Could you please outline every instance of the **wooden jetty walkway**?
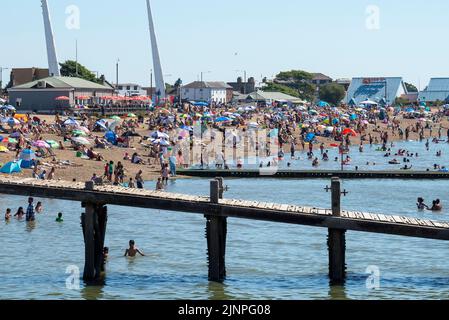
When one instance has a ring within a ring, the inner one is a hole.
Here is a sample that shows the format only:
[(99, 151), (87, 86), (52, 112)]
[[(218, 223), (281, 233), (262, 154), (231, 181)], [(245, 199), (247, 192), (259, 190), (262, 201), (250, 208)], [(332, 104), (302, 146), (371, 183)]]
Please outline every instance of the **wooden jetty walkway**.
[(100, 277), (103, 260), (103, 249), (108, 215), (106, 205), (115, 205), (146, 208), (201, 214), (205, 216), (209, 264), (209, 280), (220, 282), (226, 278), (225, 262), (227, 223), (227, 218), (239, 218), (328, 228), (329, 268), (329, 277), (333, 283), (343, 283), (346, 275), (345, 247), (346, 231), (357, 231), (442, 240), (449, 240), (449, 222), (433, 221), (406, 217), (340, 210), (341, 184), (339, 178), (332, 178), (331, 188), (325, 188), (332, 193), (332, 209), (326, 209), (283, 204), (227, 199), (223, 199), (224, 187), (222, 178), (216, 178), (210, 182), (210, 195), (206, 197), (147, 190), (131, 189), (117, 186), (95, 185), (91, 182), (82, 183), (76, 182), (48, 181), (29, 179), (18, 179), (0, 176), (0, 194), (5, 194), (76, 201), (80, 201), (85, 209), (81, 216), (85, 247), (84, 280), (93, 281)]
[(401, 179), (420, 180), (424, 179), (431, 180), (436, 180), (449, 179), (449, 173), (441, 172), (413, 171), (357, 171), (353, 170), (349, 171), (329, 170), (277, 170), (274, 168), (262, 168), (264, 169), (242, 170), (207, 170), (197, 169), (181, 170), (177, 171), (177, 174), (184, 176), (210, 178), (218, 177), (229, 178), (267, 178), (296, 179), (300, 178), (315, 179), (331, 178), (332, 177), (337, 176), (343, 179)]

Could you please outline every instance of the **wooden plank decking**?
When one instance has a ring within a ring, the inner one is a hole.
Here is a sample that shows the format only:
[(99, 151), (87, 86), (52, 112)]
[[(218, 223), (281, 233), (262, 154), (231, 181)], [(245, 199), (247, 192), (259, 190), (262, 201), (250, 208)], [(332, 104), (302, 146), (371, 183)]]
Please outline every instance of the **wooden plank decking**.
[(342, 211), (340, 217), (332, 216), (332, 211), (328, 209), (297, 206), (289, 204), (278, 204), (254, 201), (249, 201), (230, 199), (220, 199), (217, 204), (211, 203), (210, 197), (189, 195), (111, 186), (95, 186), (93, 190), (86, 189), (85, 183), (76, 182), (48, 181), (29, 179), (18, 179), (0, 176), (0, 194), (7, 194), (23, 196), (30, 196), (92, 203), (156, 209), (181, 212), (203, 214), (207, 213), (210, 215), (294, 224), (336, 229), (359, 231), (443, 240), (449, 240), (449, 222), (434, 221), (364, 212)]

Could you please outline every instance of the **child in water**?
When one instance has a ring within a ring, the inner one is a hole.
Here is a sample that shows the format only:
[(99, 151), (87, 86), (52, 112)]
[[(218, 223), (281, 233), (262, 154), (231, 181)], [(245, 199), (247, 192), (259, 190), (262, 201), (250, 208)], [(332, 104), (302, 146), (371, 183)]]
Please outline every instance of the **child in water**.
[(429, 209), (429, 207), (424, 203), (424, 199), (420, 197), (419, 199), (418, 197), (417, 204), (418, 210), (422, 210)]
[(8, 221), (11, 219), (11, 210), (9, 207), (6, 211), (5, 216), (5, 220)]
[(64, 221), (62, 216), (64, 215), (60, 212), (59, 211), (58, 216), (56, 219), (56, 222), (63, 222)]
[(126, 249), (124, 256), (135, 257), (137, 254), (138, 253), (142, 256), (146, 256), (135, 246), (135, 242), (134, 240), (130, 240), (129, 243), (129, 247), (130, 248)]

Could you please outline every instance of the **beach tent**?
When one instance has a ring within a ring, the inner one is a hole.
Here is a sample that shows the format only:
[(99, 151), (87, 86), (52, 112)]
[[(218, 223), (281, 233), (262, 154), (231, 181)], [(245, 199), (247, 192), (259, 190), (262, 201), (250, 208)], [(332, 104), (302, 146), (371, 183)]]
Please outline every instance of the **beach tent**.
[(109, 131), (104, 135), (106, 136), (104, 136), (107, 141), (115, 145), (117, 142), (117, 136), (113, 131)]
[(35, 152), (30, 149), (26, 149), (22, 151), (20, 155), (21, 164), (21, 168), (31, 168), (34, 163), (34, 159), (36, 158)]
[(10, 174), (15, 173), (19, 173), (22, 171), (21, 168), (21, 160), (20, 160), (16, 162), (9, 162), (2, 167), (0, 169), (0, 173)]

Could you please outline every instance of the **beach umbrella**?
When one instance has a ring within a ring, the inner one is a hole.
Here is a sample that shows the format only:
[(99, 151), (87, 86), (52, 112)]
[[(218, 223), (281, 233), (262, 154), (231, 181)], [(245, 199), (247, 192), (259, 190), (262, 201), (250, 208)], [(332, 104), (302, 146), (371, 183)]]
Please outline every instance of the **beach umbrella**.
[(59, 147), (59, 143), (53, 140), (47, 140), (46, 143), (49, 144), (52, 149), (59, 149), (60, 145)]
[(44, 141), (40, 140), (33, 142), (33, 146), (35, 147), (42, 148), (50, 148), (50, 145)]
[(10, 174), (15, 173), (19, 173), (22, 171), (21, 168), (21, 160), (20, 160), (16, 162), (9, 162), (2, 167), (1, 166), (0, 173)]
[(71, 118), (68, 119), (64, 121), (64, 125), (69, 126), (79, 126), (79, 123), (75, 120)]
[(60, 97), (56, 97), (55, 100), (58, 101), (69, 101), (70, 99), (69, 97), (65, 96), (58, 96)]
[(86, 132), (85, 132), (81, 130), (76, 130), (72, 131), (72, 134), (75, 136), (87, 136)]
[(348, 129), (343, 130), (342, 134), (344, 135), (348, 135), (357, 136), (357, 133), (352, 129), (346, 128)]
[(14, 106), (10, 105), (3, 105), (5, 106), (1, 106), (0, 109), (5, 110), (11, 111), (15, 111), (16, 109)]
[(138, 118), (136, 117), (138, 116), (133, 113), (129, 113), (127, 116), (131, 118)]
[(5, 138), (1, 141), (4, 143), (10, 143), (12, 144), (17, 143), (17, 140), (13, 138)]
[(365, 125), (369, 124), (369, 121), (367, 120), (362, 120), (362, 124), (366, 124)]
[(20, 138), (21, 134), (20, 132), (14, 132), (9, 136), (12, 138)]
[(314, 133), (309, 133), (306, 135), (305, 142), (310, 142), (314, 140), (316, 136)]
[(16, 119), (12, 117), (8, 119), (7, 120), (7, 124), (12, 127), (16, 125), (19, 125), (20, 123), (21, 122)]
[(256, 122), (250, 122), (248, 125), (248, 127), (257, 128), (259, 127), (259, 124)]
[(334, 131), (334, 127), (326, 127), (325, 131), (329, 132), (333, 132)]
[(187, 130), (181, 130), (178, 135), (178, 136), (182, 138), (186, 138), (190, 136), (190, 132)]
[(81, 145), (91, 145), (91, 143), (86, 138), (80, 137), (73, 137), (75, 138), (70, 139), (74, 142)]
[(110, 118), (116, 121), (120, 121), (121, 119), (121, 118), (117, 116), (113, 116)]
[(169, 139), (169, 135), (165, 133), (158, 131), (154, 132), (151, 136), (152, 138), (159, 139)]
[(90, 133), (89, 129), (85, 127), (82, 126), (76, 129), (84, 132), (88, 134)]
[(101, 121), (97, 121), (96, 124), (97, 126), (106, 131), (107, 130), (109, 129), (105, 126), (105, 123)]
[(4, 139), (4, 137), (2, 136), (0, 136), (0, 141), (1, 143)]
[(215, 122), (223, 122), (232, 121), (232, 119), (228, 117), (220, 117), (216, 119)]
[(309, 114), (312, 115), (318, 115), (318, 112), (315, 110), (313, 109), (309, 111)]
[(0, 152), (4, 153), (8, 152), (8, 149), (4, 146), (0, 146)]

